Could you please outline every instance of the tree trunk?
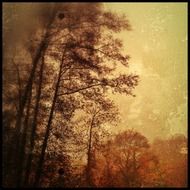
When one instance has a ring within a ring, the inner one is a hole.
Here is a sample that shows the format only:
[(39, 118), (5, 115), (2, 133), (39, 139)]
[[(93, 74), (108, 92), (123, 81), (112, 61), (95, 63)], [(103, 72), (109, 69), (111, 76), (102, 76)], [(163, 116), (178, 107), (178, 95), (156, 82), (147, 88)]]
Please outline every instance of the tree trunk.
[(62, 72), (63, 58), (65, 53), (64, 51), (60, 65), (58, 77), (55, 90), (53, 99), (50, 113), (47, 126), (46, 129), (45, 137), (43, 143), (41, 152), (39, 161), (36, 172), (35, 177), (34, 183), (34, 187), (38, 187), (39, 185), (40, 180), (43, 166), (45, 155), (45, 151), (47, 147), (48, 140), (51, 128), (52, 120), (53, 120), (53, 116), (58, 95), (59, 85), (61, 80)]
[(16, 175), (17, 181), (17, 187), (20, 187), (22, 181), (23, 167), (25, 159), (25, 149), (27, 137), (28, 123), (30, 113), (32, 93), (32, 88), (30, 91), (27, 107), (26, 115), (24, 123), (24, 127), (22, 137), (20, 143), (20, 149), (18, 150), (19, 152), (18, 162), (19, 164), (18, 163), (17, 177)]
[(34, 77), (37, 66), (37, 64), (40, 58), (41, 58), (41, 54), (46, 48), (47, 39), (44, 39), (41, 43), (36, 55), (34, 59), (32, 64), (33, 66), (31, 71), (30, 74), (29, 78), (24, 91), (24, 94), (21, 100), (21, 104), (17, 115), (16, 126), (16, 132), (19, 138), (19, 136), (21, 127), (21, 123), (24, 111), (25, 106), (28, 96), (29, 92), (32, 87)]
[(27, 186), (30, 173), (31, 169), (32, 162), (33, 158), (33, 151), (35, 144), (36, 129), (37, 125), (37, 119), (39, 111), (39, 105), (41, 97), (41, 92), (43, 79), (44, 63), (45, 65), (44, 60), (44, 54), (42, 57), (42, 61), (40, 69), (39, 84), (37, 94), (36, 101), (35, 105), (34, 114), (32, 125), (31, 127), (32, 129), (30, 137), (30, 146), (29, 155), (27, 159), (26, 166), (26, 172), (24, 181), (24, 185), (26, 185)]
[[(15, 127), (16, 131), (15, 135), (18, 140), (15, 145), (16, 148), (15, 149), (16, 163), (17, 163), (19, 168), (18, 170), (22, 169), (21, 168), (19, 165), (20, 161), (20, 156), (21, 155), (17, 154), (17, 150), (20, 150), (20, 148), (23, 149), (19, 146), (23, 146), (20, 143), (20, 139), (22, 138), (20, 133), (22, 124), (22, 120), (24, 113), (25, 106), (28, 98), (29, 98), (29, 92), (31, 91), (33, 82), (35, 76), (35, 72), (39, 61), (42, 56), (42, 53), (45, 52), (48, 46), (50, 34), (50, 28), (52, 23), (53, 23), (56, 13), (55, 9), (54, 9), (51, 17), (48, 24), (47, 23), (46, 31), (45, 35), (41, 42), (39, 46), (36, 54), (32, 62), (32, 69), (31, 69), (29, 77), (24, 90), (23, 95), (20, 100), (20, 102), (19, 109), (17, 114)], [(17, 181), (17, 185), (18, 187), (20, 183), (20, 179), (18, 179)], [(20, 178), (19, 176), (23, 174), (20, 174), (19, 173), (18, 178)], [(23, 150), (19, 151), (22, 152), (22, 151)]]
[(86, 176), (86, 180), (88, 184), (88, 185), (92, 186), (91, 173), (91, 163), (92, 157), (91, 159), (92, 153), (91, 154), (92, 142), (92, 130), (94, 122), (94, 119), (95, 115), (93, 115), (90, 127), (89, 135), (88, 148), (87, 157), (87, 161)]
[[(8, 155), (6, 162), (7, 160), (7, 166), (11, 168), (7, 171), (10, 171), (15, 170), (16, 174), (15, 172), (14, 176), (18, 174), (17, 170), (18, 168), (18, 164), (17, 164), (19, 159), (17, 155), (19, 155), (19, 150), (21, 149), (16, 149), (16, 147), (12, 145), (8, 150), (7, 153), (8, 151), (7, 157)], [(14, 62), (14, 57), (15, 55), (13, 55), (12, 60), (12, 62), (16, 69), (17, 78), (18, 86), (18, 107), (17, 112), (20, 108), (21, 104), (21, 95), (22, 97), (21, 88), (21, 82), (20, 73), (18, 65)], [(20, 146), (20, 139), (16, 139), (17, 146)], [(12, 137), (10, 138), (15, 139), (15, 133), (11, 134)], [(14, 178), (14, 183), (18, 182), (17, 181), (17, 178)], [(10, 167), (13, 166), (13, 168)], [(15, 52), (13, 53), (15, 54)], [(16, 160), (15, 158), (16, 156)], [(17, 105), (16, 106), (17, 108)]]
[[(30, 75), (26, 84), (23, 95), (20, 102), (20, 106), (18, 112), (16, 121), (16, 125), (15, 126), (17, 139), (20, 139), (20, 133), (22, 120), (24, 112), (25, 105), (28, 98), (28, 95), (32, 86), (37, 65), (41, 57), (43, 51), (44, 53), (46, 49), (47, 49), (49, 40), (50, 32), (50, 27), (54, 20), (56, 12), (54, 10), (52, 16), (53, 17), (51, 17), (47, 26), (46, 33), (40, 44), (36, 54), (32, 62), (32, 68), (30, 74)], [(19, 147), (19, 143), (16, 143), (16, 148), (18, 151)]]

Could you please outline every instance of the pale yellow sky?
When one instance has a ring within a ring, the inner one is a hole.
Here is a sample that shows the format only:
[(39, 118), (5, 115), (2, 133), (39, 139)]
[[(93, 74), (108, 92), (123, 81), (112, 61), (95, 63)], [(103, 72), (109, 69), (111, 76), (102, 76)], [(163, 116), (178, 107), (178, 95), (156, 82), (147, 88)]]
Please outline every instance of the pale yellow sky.
[(134, 72), (140, 75), (140, 85), (135, 89), (136, 98), (116, 95), (114, 98), (119, 106), (121, 111), (123, 121), (117, 129), (122, 130), (129, 128), (135, 128), (151, 139), (158, 137), (167, 137), (172, 134), (179, 133), (187, 134), (187, 3), (104, 3), (104, 8), (120, 14), (126, 14), (127, 17), (132, 25), (133, 31), (124, 31), (115, 36), (122, 39), (124, 43), (124, 51), (132, 57), (130, 61), (130, 71)]

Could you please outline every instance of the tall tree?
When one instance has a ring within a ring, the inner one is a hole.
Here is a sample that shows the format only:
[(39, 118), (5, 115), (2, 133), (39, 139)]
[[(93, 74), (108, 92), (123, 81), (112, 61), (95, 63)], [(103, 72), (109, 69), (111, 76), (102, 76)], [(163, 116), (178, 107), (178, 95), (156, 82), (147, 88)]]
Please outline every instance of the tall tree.
[[(52, 105), (46, 132), (45, 138), (43, 143), (42, 150), (38, 167), (36, 174), (36, 180), (35, 184), (38, 185), (43, 164), (45, 152), (49, 136), (49, 131), (51, 130), (51, 126), (56, 103), (57, 97), (89, 91), (102, 91), (102, 93), (110, 89), (116, 92), (128, 94), (132, 94), (132, 89), (138, 84), (138, 76), (130, 74), (131, 75), (122, 75), (113, 78), (109, 78), (109, 75), (117, 69), (110, 64), (106, 64), (106, 61), (114, 61), (113, 65), (117, 62), (127, 67), (129, 56), (125, 56), (120, 53), (121, 42), (106, 34), (104, 34), (104, 30), (107, 28), (113, 31), (117, 32), (124, 28), (129, 29), (128, 20), (109, 13), (102, 12), (100, 8), (92, 9), (91, 12), (85, 10), (86, 6), (79, 7), (77, 6), (74, 10), (75, 12), (68, 13), (57, 27), (60, 28), (60, 33), (53, 40), (61, 36), (58, 43), (50, 42), (51, 46), (49, 46), (49, 54), (54, 60), (59, 62), (60, 68), (55, 89), (54, 97), (52, 101)], [(66, 54), (63, 61), (60, 55), (63, 48)], [(66, 30), (62, 30), (63, 24)], [(79, 11), (82, 7), (83, 12)], [(95, 5), (90, 8), (94, 8)], [(68, 31), (70, 35), (67, 35)]]
[(116, 107), (114, 106), (113, 102), (108, 99), (105, 99), (105, 97), (102, 97), (97, 100), (96, 99), (95, 105), (91, 104), (90, 103), (90, 107), (86, 106), (87, 112), (90, 116), (90, 118), (88, 122), (87, 123), (89, 126), (88, 130), (89, 132), (88, 136), (87, 157), (86, 176), (86, 180), (88, 185), (91, 186), (93, 186), (92, 174), (93, 160), (93, 150), (94, 152), (98, 145), (99, 147), (101, 143), (100, 141), (104, 139), (101, 138), (105, 136), (104, 131), (102, 124), (103, 125), (114, 123), (117, 121), (118, 121), (118, 111)]

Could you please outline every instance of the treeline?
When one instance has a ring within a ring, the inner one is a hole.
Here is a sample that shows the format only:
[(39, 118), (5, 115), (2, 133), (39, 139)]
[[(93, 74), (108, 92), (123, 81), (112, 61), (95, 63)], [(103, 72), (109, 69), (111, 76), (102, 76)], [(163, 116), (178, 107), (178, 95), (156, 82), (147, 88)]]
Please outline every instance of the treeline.
[[(80, 165), (71, 168), (74, 170), (67, 176), (59, 171), (59, 167), (54, 172), (50, 171), (46, 171), (46, 175), (43, 181), (43, 186), (49, 186), (50, 178), (54, 179), (50, 186), (55, 187), (85, 187), (89, 186), (89, 182), (91, 187), (187, 187), (187, 139), (184, 135), (178, 134), (174, 135), (167, 139), (155, 139), (151, 144), (147, 138), (140, 133), (133, 130), (129, 129), (111, 137), (100, 144), (94, 144), (91, 153), (91, 157), (88, 177), (90, 178), (86, 182), (86, 162), (80, 162)], [(55, 162), (50, 162), (51, 164), (47, 165), (48, 168), (55, 168)], [(79, 157), (76, 158), (75, 162), (78, 162)], [(58, 166), (59, 162), (57, 162)]]
[(41, 180), (41, 186), (44, 187), (109, 187), (187, 187), (187, 138), (183, 135), (177, 134), (167, 139), (155, 139), (151, 144), (147, 138), (140, 133), (134, 130), (129, 129), (116, 135), (108, 135), (105, 139), (99, 138), (103, 141), (98, 142), (94, 135), (92, 140), (93, 144), (90, 154), (90, 162), (88, 159), (87, 149), (83, 149), (83, 146), (88, 142), (83, 137), (79, 144), (77, 141), (77, 146), (73, 147), (72, 155), (65, 157), (65, 154), (54, 149), (54, 151), (49, 151), (44, 167), (44, 173)]
[(127, 130), (117, 135), (110, 140), (105, 143), (99, 150), (94, 150), (94, 157), (95, 157), (92, 169), (92, 175), (93, 183), (95, 187), (187, 187), (187, 138), (183, 135), (177, 134), (173, 136), (166, 140), (156, 139), (153, 143), (149, 143), (147, 138), (138, 132), (133, 130)]

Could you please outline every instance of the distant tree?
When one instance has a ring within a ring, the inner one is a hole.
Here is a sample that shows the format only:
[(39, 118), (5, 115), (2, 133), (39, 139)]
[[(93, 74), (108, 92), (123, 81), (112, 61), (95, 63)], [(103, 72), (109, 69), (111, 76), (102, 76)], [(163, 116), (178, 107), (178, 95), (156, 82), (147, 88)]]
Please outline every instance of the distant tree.
[(115, 139), (115, 141), (117, 148), (116, 158), (118, 157), (117, 161), (115, 162), (118, 164), (119, 170), (124, 181), (124, 186), (130, 187), (139, 186), (141, 185), (139, 173), (138, 171), (140, 166), (139, 160), (144, 152), (144, 151), (148, 149), (150, 145), (149, 146), (148, 140), (144, 136), (137, 132), (132, 130), (128, 130), (118, 135), (117, 135)]
[(152, 151), (149, 148), (150, 146), (147, 139), (143, 135), (136, 131), (129, 129), (129, 130), (122, 132), (118, 135), (114, 136), (101, 147), (101, 148), (97, 153), (96, 160), (97, 164), (95, 172), (99, 171), (97, 175), (96, 185), (103, 187), (140, 187), (151, 185), (145, 180), (150, 180), (154, 174), (158, 166), (159, 161)]
[(184, 135), (178, 134), (176, 134), (165, 140), (157, 139), (153, 142), (152, 148), (155, 153), (160, 161), (160, 169), (163, 177), (162, 178), (162, 182), (161, 186), (174, 187), (186, 187), (187, 185), (187, 139)]

